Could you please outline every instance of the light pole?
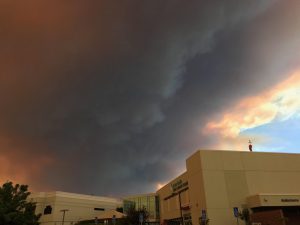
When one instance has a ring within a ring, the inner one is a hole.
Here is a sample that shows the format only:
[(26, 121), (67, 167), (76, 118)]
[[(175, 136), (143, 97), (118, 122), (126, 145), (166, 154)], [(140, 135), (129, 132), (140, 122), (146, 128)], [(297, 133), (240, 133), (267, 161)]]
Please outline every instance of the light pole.
[(181, 221), (182, 225), (184, 225), (184, 220), (182, 210), (181, 196), (181, 192), (183, 191), (179, 191), (178, 195), (179, 199), (179, 203), (180, 211)]
[(67, 209), (63, 209), (59, 211), (63, 213), (62, 220), (62, 225), (64, 225), (65, 213), (70, 210)]

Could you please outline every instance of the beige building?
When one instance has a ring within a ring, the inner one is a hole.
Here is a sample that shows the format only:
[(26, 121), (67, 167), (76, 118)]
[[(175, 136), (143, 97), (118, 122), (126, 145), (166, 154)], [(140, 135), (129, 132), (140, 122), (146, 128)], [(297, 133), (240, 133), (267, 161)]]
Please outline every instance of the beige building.
[(300, 225), (300, 154), (270, 153), (250, 152), (201, 150), (190, 156), (186, 161), (186, 172), (179, 176), (157, 191), (160, 199), (160, 214), (161, 224), (177, 224), (181, 223), (188, 224), (199, 225), (202, 217), (209, 219), (209, 225), (233, 225), (238, 223), (244, 225), (244, 221), (238, 220), (234, 215), (234, 207), (241, 211), (246, 208), (250, 213), (253, 224), (272, 225)]
[(69, 225), (74, 224), (79, 221), (86, 220), (94, 219), (96, 217), (100, 218), (104, 217), (108, 214), (113, 214), (114, 210), (118, 207), (122, 207), (123, 203), (121, 199), (112, 198), (96, 196), (61, 192), (42, 192), (38, 193), (34, 193), (29, 196), (30, 200), (37, 202), (36, 209), (37, 214), (41, 213), (42, 215), (40, 221), (42, 225), (61, 225), (62, 223), (64, 211), (65, 209), (64, 224)]

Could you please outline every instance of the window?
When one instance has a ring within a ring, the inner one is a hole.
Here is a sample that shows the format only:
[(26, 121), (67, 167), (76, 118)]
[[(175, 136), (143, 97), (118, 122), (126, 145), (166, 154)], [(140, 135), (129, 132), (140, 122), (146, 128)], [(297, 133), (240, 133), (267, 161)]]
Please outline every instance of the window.
[(105, 211), (105, 209), (103, 208), (94, 208), (95, 211)]
[(49, 205), (47, 205), (44, 210), (44, 215), (51, 214), (52, 212), (52, 207)]

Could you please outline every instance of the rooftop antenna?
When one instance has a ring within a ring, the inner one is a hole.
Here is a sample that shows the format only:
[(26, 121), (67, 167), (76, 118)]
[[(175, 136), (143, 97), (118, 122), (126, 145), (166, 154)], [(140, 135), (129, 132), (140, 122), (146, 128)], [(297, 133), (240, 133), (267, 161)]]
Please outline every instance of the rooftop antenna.
[(253, 151), (252, 148), (252, 143), (250, 139), (248, 143), (249, 143), (249, 151), (252, 152)]

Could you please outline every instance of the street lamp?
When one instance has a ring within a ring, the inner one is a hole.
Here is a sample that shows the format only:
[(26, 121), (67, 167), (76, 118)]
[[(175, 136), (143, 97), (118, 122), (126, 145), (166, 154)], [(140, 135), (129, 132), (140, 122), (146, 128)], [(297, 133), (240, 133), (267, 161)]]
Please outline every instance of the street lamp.
[(65, 213), (70, 210), (67, 209), (63, 209), (59, 211), (63, 213), (62, 220), (62, 225), (64, 225)]
[(182, 225), (184, 225), (184, 220), (182, 210), (181, 194), (181, 192), (183, 191), (179, 191), (178, 193), (179, 201), (180, 212), (181, 220)]

